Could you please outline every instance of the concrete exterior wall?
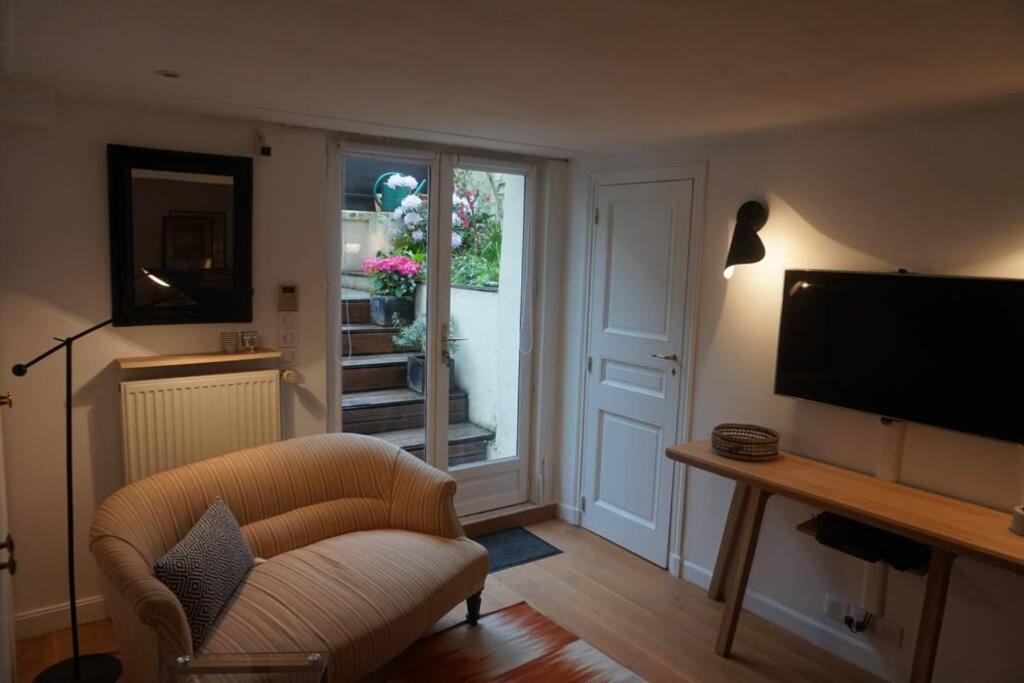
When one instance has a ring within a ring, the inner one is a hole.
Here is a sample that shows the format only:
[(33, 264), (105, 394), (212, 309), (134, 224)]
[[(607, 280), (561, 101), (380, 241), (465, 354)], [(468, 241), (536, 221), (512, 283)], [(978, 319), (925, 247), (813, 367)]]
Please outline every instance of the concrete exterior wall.
[(454, 287), (451, 293), (451, 315), (457, 327), (457, 336), (467, 338), (456, 351), (455, 382), (470, 394), (470, 421), (496, 431), (496, 438), (489, 448), (489, 458), (509, 457), (517, 454), (520, 371), (520, 345), (525, 187), (524, 176), (506, 175), (499, 288), (496, 292)]

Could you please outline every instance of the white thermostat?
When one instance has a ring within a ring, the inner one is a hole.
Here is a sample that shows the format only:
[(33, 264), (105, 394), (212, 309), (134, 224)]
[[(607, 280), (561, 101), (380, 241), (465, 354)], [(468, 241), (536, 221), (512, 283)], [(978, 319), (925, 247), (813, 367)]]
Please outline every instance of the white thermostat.
[(279, 287), (279, 293), (278, 310), (282, 312), (289, 311), (299, 311), (298, 296), (298, 288), (296, 284), (281, 284)]

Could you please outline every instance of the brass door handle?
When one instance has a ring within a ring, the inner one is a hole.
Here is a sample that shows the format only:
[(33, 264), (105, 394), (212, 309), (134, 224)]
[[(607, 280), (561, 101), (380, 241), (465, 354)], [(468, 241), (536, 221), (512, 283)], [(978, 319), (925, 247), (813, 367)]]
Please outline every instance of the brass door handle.
[(7, 392), (6, 395), (0, 395), (0, 407), (5, 406), (13, 407), (14, 402), (13, 400), (13, 396), (11, 392)]
[(667, 354), (669, 355), (653, 353), (655, 354), (651, 354), (652, 357), (667, 360), (674, 362), (678, 362), (678, 358), (676, 354)]

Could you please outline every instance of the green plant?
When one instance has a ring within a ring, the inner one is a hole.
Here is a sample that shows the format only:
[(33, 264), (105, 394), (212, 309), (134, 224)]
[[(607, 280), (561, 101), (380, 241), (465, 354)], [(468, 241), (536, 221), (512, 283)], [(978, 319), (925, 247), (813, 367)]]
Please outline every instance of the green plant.
[(496, 259), (470, 254), (463, 254), (453, 258), (452, 265), (452, 284), (457, 284), (484, 287), (498, 287), (500, 272), (500, 257)]
[[(393, 322), (395, 326), (400, 328), (398, 334), (392, 337), (392, 341), (396, 350), (402, 351), (423, 352), (426, 343), (427, 323), (427, 316), (421, 316), (408, 325), (402, 326), (400, 319), (396, 316)], [(450, 321), (449, 336), (457, 336), (456, 325), (454, 319)], [(450, 353), (454, 353), (457, 349), (460, 342), (449, 342)]]
[(453, 243), (452, 270), (452, 284), (497, 287), (499, 281), (502, 233), (502, 221), (505, 184), (500, 175), (476, 171), (456, 170), (454, 175), (455, 187), (453, 198), (452, 224), (459, 241)]

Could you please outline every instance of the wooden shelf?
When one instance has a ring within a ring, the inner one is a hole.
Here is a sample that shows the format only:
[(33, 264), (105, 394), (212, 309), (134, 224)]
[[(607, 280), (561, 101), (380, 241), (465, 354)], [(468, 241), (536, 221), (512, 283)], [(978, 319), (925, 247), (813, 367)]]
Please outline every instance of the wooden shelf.
[(115, 359), (121, 369), (135, 369), (218, 363), (225, 363), (260, 360), (277, 358), (281, 357), (281, 352), (275, 349), (261, 348), (251, 353), (242, 353), (228, 354), (216, 352), (211, 353), (165, 355), (158, 355)]

